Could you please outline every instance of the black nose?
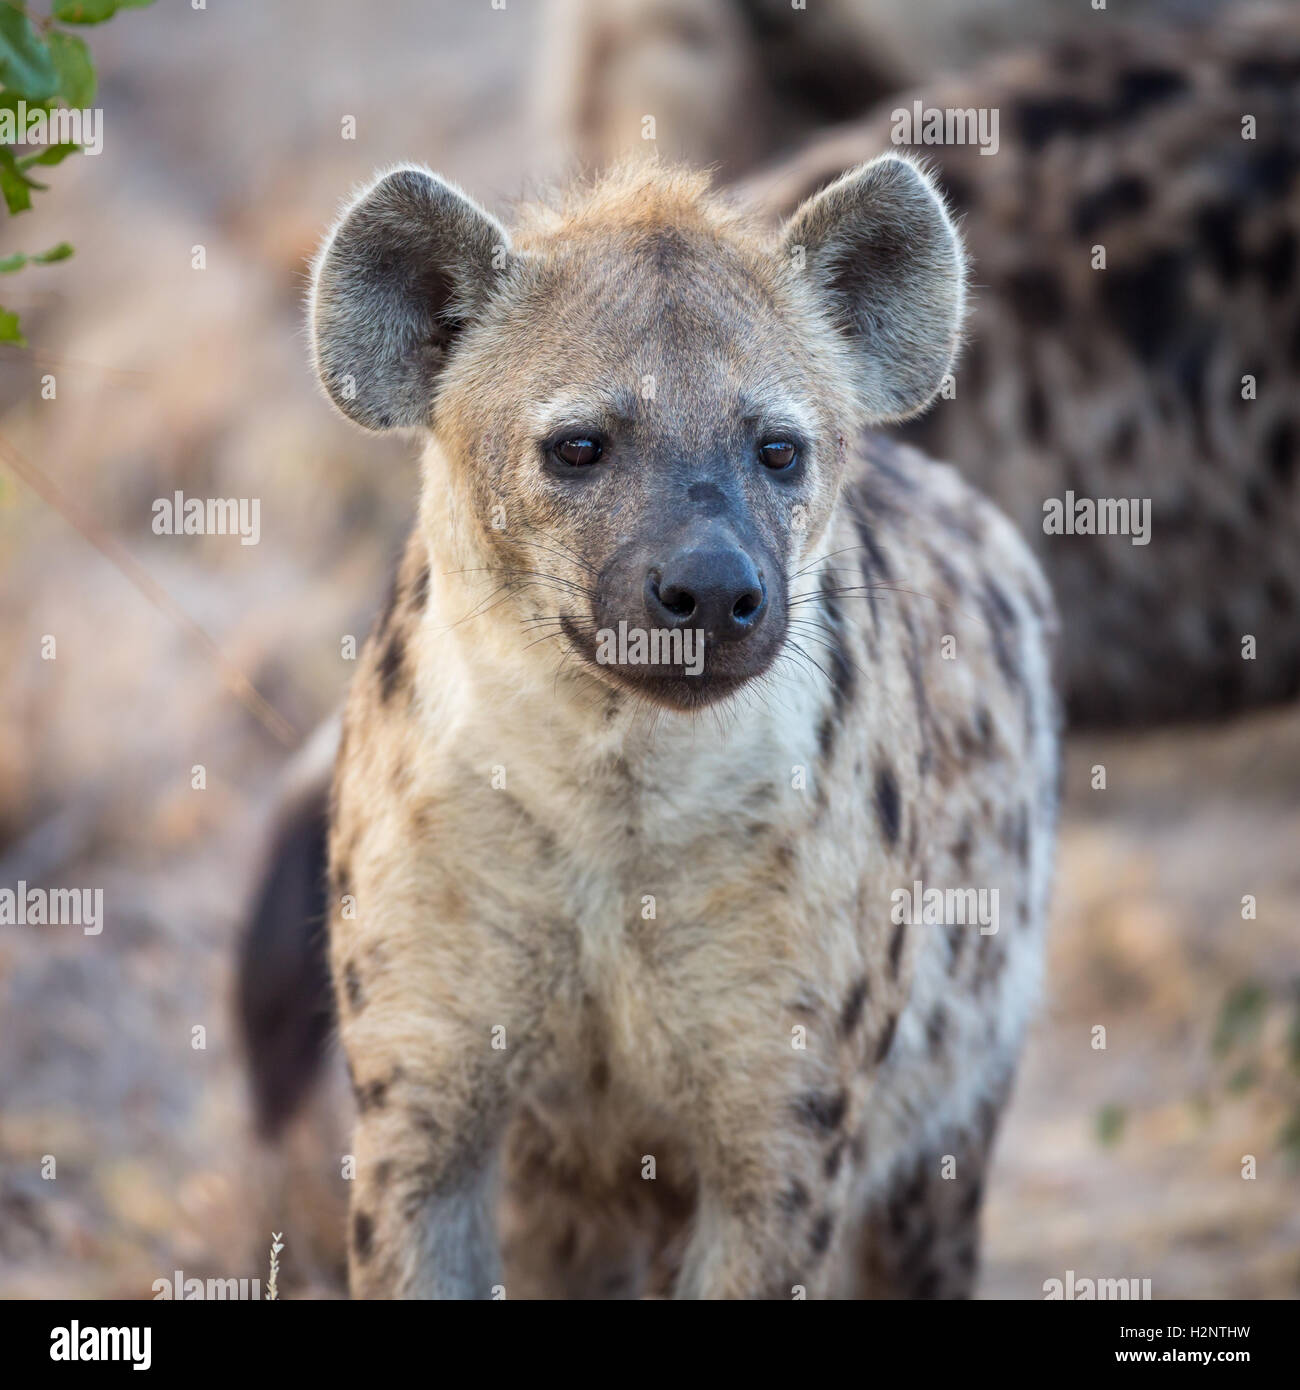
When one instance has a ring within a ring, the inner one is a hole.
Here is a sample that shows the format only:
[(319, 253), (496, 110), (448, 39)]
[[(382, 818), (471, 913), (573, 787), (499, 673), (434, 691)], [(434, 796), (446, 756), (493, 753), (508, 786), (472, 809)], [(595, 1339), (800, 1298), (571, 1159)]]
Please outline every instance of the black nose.
[(675, 555), (660, 567), (652, 568), (647, 575), (646, 600), (652, 619), (665, 627), (700, 628), (713, 640), (735, 640), (745, 637), (757, 627), (767, 607), (765, 589), (754, 563), (743, 550), (733, 547), (690, 548)]

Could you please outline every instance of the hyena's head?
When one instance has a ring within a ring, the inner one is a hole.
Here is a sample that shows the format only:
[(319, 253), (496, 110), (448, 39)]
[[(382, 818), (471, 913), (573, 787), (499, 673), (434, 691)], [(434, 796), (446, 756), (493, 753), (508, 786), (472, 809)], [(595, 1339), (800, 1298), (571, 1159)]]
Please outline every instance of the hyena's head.
[(791, 588), (817, 557), (854, 435), (864, 422), (900, 419), (923, 407), (938, 389), (957, 345), (963, 302), (963, 253), (940, 199), (914, 164), (888, 156), (850, 172), (805, 203), (777, 236), (761, 235), (710, 195), (700, 175), (651, 167), (627, 168), (558, 206), (527, 210), (512, 234), (459, 191), (430, 172), (408, 167), (385, 175), (352, 203), (319, 256), (311, 314), (318, 370), (331, 399), (353, 420), (372, 429), (419, 426), (431, 431), (421, 512), (437, 583), (465, 584), (468, 613), (476, 579), (485, 621), (510, 624), (522, 661), (577, 655), (579, 669), (669, 707), (689, 709), (726, 696), (768, 669), (786, 645)]

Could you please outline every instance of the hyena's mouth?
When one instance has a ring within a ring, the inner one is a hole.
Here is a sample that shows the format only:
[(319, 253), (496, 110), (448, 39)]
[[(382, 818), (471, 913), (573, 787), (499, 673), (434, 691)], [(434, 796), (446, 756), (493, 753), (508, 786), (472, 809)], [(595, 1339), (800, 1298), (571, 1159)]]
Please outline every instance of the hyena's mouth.
[(738, 651), (734, 644), (716, 641), (706, 629), (680, 626), (658, 628), (637, 626), (622, 619), (610, 626), (582, 628), (576, 620), (566, 615), (560, 620), (564, 635), (587, 667), (609, 684), (634, 691), (666, 709), (691, 710), (719, 702), (765, 672), (778, 654), (779, 645), (766, 640), (760, 649)]

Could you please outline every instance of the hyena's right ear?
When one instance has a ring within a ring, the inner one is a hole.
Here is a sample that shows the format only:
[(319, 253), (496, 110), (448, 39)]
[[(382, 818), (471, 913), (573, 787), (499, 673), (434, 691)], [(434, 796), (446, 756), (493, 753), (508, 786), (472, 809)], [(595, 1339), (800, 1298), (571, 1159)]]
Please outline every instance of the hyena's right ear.
[(429, 421), (436, 379), (460, 329), (480, 311), (509, 258), (509, 240), (504, 228), (460, 191), (427, 170), (411, 167), (386, 173), (351, 203), (320, 251), (314, 267), (310, 319), (316, 369), (333, 403), (354, 421), (373, 430), (425, 424)]

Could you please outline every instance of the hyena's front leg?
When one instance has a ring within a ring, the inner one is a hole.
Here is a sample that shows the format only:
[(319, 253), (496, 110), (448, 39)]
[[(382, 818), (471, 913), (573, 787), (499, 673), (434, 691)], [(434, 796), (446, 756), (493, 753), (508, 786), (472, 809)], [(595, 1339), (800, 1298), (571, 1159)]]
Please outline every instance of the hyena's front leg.
[[(460, 976), (466, 962), (449, 958), (427, 939), (421, 949), (403, 949), (389, 937), (371, 937), (364, 931), (344, 931), (357, 923), (335, 924), (331, 950), (342, 1041), (360, 1111), (355, 1142), (356, 1170), (349, 1217), (350, 1288), (356, 1298), (489, 1299), (502, 1278), (495, 1222), (495, 1171), (506, 1106), (506, 1053), (494, 1048), (491, 1006), (462, 989), (458, 998), (450, 983)], [(386, 911), (375, 920), (401, 920), (396, 912)]]
[(851, 1115), (855, 1108), (849, 1083), (836, 1069), (779, 1046), (763, 1058), (740, 1058), (715, 1051), (716, 1077), (744, 1078), (733, 1085), (711, 1087), (694, 1147), (699, 1181), (699, 1200), (695, 1224), (676, 1289), (676, 1297), (712, 1299), (790, 1299), (826, 1297), (831, 1285), (835, 1255), (849, 1198)]
[(484, 1041), (477, 1037), (450, 1040), (418, 1057), (366, 1048), (349, 1054), (362, 1110), (355, 1137), (356, 1175), (349, 1212), (349, 1283), (354, 1298), (489, 1299), (502, 1280), (495, 1217), (496, 1154), (500, 1135), (500, 1077), (481, 1065)]

